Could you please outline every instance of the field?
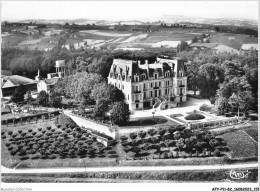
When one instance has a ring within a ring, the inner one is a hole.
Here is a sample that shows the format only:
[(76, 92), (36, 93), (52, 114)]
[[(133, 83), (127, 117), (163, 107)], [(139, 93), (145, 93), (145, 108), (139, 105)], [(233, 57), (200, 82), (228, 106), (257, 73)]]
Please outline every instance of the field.
[(253, 125), (253, 127), (245, 130), (244, 131), (249, 135), (256, 141), (258, 142), (258, 124), (257, 123), (253, 123), (251, 122)]
[[(210, 43), (221, 43), (225, 45), (239, 50), (242, 44), (249, 43), (258, 43), (258, 37), (251, 37), (248, 35), (237, 34), (219, 33), (210, 32), (209, 30), (197, 29), (172, 29), (164, 29), (160, 31), (145, 33), (140, 32), (136, 32), (109, 30), (89, 30), (79, 31), (71, 34), (71, 36), (66, 43), (74, 43), (73, 38), (77, 38), (76, 39), (75, 43), (87, 41), (90, 48), (99, 48), (103, 46), (108, 46), (113, 49), (118, 48), (145, 48), (170, 47), (175, 48), (182, 41), (186, 41), (189, 45), (193, 38), (202, 34), (210, 34), (209, 39)], [(37, 48), (43, 50), (44, 48), (56, 45), (57, 41), (62, 35), (48, 36), (42, 36), (34, 39), (33, 35), (28, 36), (21, 34), (12, 34), (9, 36), (3, 37), (2, 47), (7, 47), (18, 46), (18, 48), (26, 49), (24, 48), (33, 49)]]
[(116, 164), (117, 153), (113, 146), (107, 147), (100, 143), (86, 131), (76, 127), (77, 131), (70, 128), (56, 126), (54, 120), (40, 120), (36, 123), (32, 122), (21, 125), (15, 127), (11, 126), (2, 126), (1, 133), (1, 141), (2, 149), (1, 147), (2, 165), (11, 168), (15, 167), (20, 168), (34, 168), (57, 167), (80, 167), (87, 166), (91, 167), (96, 166), (112, 166)]
[(221, 43), (225, 45), (229, 46), (235, 49), (240, 50), (242, 44), (253, 43), (258, 43), (258, 38), (256, 37), (251, 37), (248, 35), (237, 34), (219, 33), (215, 33), (215, 34), (209, 37), (209, 38), (210, 43)]
[(2, 37), (2, 41), (1, 46), (3, 48), (8, 48), (13, 47), (17, 45), (23, 41), (24, 41), (30, 38), (30, 36), (27, 36), (23, 34), (11, 34), (10, 36)]
[(231, 151), (230, 154), (232, 158), (252, 157), (257, 156), (258, 156), (258, 143), (250, 138), (244, 131), (235, 131), (237, 132), (232, 132), (226, 133), (221, 136), (227, 142), (227, 146), (229, 147)]

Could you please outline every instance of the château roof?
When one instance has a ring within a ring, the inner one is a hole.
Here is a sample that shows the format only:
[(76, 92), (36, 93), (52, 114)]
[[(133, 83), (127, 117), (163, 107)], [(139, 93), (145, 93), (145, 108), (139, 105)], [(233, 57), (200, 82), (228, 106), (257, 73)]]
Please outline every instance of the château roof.
[(179, 77), (180, 75), (179, 71), (181, 70), (183, 71), (183, 75), (186, 76), (183, 61), (179, 60), (181, 59), (176, 57), (174, 58), (158, 58), (156, 59), (158, 60), (153, 63), (149, 63), (146, 61), (144, 65), (143, 63), (142, 65), (140, 61), (127, 60), (123, 59), (114, 59), (113, 63), (110, 70), (109, 77), (112, 78), (122, 80), (131, 81), (129, 80), (134, 81), (134, 76), (139, 76), (140, 79), (144, 73), (145, 75), (147, 80), (148, 76), (149, 78), (153, 77), (155, 73), (157, 73), (159, 77), (165, 76), (165, 72), (170, 72), (170, 77), (174, 77), (175, 76)]

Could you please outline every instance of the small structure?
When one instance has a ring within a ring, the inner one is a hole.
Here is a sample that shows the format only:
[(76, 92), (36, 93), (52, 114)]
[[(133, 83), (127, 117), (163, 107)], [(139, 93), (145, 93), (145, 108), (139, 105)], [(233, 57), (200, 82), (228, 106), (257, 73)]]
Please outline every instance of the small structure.
[(48, 79), (40, 80), (40, 81), (37, 85), (37, 89), (38, 93), (42, 91), (44, 91), (49, 94), (52, 89), (57, 82), (58, 80), (58, 78), (51, 78), (53, 79)]
[(1, 83), (1, 97), (10, 97), (18, 86), (23, 85), (24, 85), (26, 89), (33, 91), (36, 91), (37, 89), (37, 81), (24, 77), (16, 75), (6, 76), (2, 75), (1, 78), (2, 82)]
[(37, 81), (38, 79), (37, 89), (38, 93), (43, 90), (47, 93), (49, 94), (52, 89), (57, 82), (59, 78), (64, 78), (65, 74), (65, 60), (57, 60), (55, 65), (56, 71), (56, 73), (51, 73), (47, 74), (47, 79), (45, 79), (41, 80), (40, 76), (40, 72), (38, 69), (38, 74), (35, 78)]

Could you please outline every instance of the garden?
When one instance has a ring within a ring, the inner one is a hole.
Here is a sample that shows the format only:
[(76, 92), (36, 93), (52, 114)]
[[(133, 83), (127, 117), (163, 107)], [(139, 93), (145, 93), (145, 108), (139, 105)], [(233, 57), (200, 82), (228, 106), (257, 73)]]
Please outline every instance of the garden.
[(62, 115), (55, 119), (55, 123), (46, 121), (43, 126), (38, 126), (38, 124), (30, 125), (26, 124), (18, 127), (6, 127), (1, 131), (2, 146), (2, 154), (8, 155), (10, 159), (12, 159), (17, 162), (27, 162), (25, 164), (29, 167), (34, 167), (34, 160), (38, 165), (40, 161), (42, 167), (48, 167), (51, 163), (51, 161), (55, 161), (57, 166), (55, 159), (72, 161), (78, 161), (80, 158), (87, 162), (95, 159), (95, 162), (102, 161), (102, 159), (112, 159), (107, 162), (115, 161), (118, 156), (113, 146), (106, 147), (102, 143), (98, 142), (96, 137), (88, 130), (78, 127), (73, 121), (69, 121)]
[(127, 158), (128, 159), (170, 159), (175, 158), (198, 157), (207, 157), (214, 156), (219, 157), (224, 155), (224, 152), (229, 150), (226, 146), (226, 141), (208, 131), (202, 130), (191, 130), (182, 125), (178, 125), (176, 126), (172, 126), (168, 128), (150, 129), (146, 132), (146, 131), (133, 132), (128, 135), (124, 135), (120, 137), (121, 144)]
[(233, 132), (229, 132), (222, 135), (221, 138), (222, 138), (227, 141), (227, 145), (230, 149), (231, 151), (230, 153), (232, 158), (250, 157), (254, 157), (258, 156), (258, 144), (256, 141), (249, 137), (249, 135), (245, 133), (246, 132), (240, 130), (240, 131)]

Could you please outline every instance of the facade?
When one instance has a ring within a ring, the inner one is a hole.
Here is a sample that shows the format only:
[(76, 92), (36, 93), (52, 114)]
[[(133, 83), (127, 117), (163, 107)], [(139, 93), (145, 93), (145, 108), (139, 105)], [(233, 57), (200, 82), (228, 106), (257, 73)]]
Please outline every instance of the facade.
[(14, 93), (15, 89), (21, 85), (24, 85), (26, 89), (30, 90), (33, 92), (37, 90), (37, 85), (36, 87), (37, 81), (35, 81), (35, 80), (20, 76), (16, 75), (6, 76), (2, 75), (1, 78), (2, 82), (1, 87), (1, 97), (4, 97), (9, 98)]
[(37, 85), (37, 92), (40, 93), (40, 91), (44, 91), (49, 94), (52, 89), (58, 80), (58, 78), (54, 78), (52, 79), (48, 79), (40, 80)]
[(124, 93), (126, 102), (129, 104), (129, 109), (132, 110), (143, 110), (143, 109), (155, 107), (157, 103), (159, 104), (164, 104), (165, 108), (168, 108), (178, 103), (184, 102), (186, 101), (187, 79), (186, 73), (184, 67), (184, 62), (176, 57), (172, 58), (164, 57), (158, 57), (154, 63), (150, 63), (146, 60), (144, 64), (141, 64), (141, 61), (137, 61), (118, 59), (114, 59), (108, 78), (108, 83), (114, 85)]
[(38, 82), (37, 87), (37, 91), (38, 93), (43, 90), (47, 93), (49, 94), (51, 90), (57, 82), (59, 78), (64, 78), (65, 76), (65, 60), (57, 60), (55, 65), (56, 71), (56, 73), (51, 73), (47, 74), (47, 79), (40, 80), (40, 73), (38, 70), (38, 74), (35, 78)]

